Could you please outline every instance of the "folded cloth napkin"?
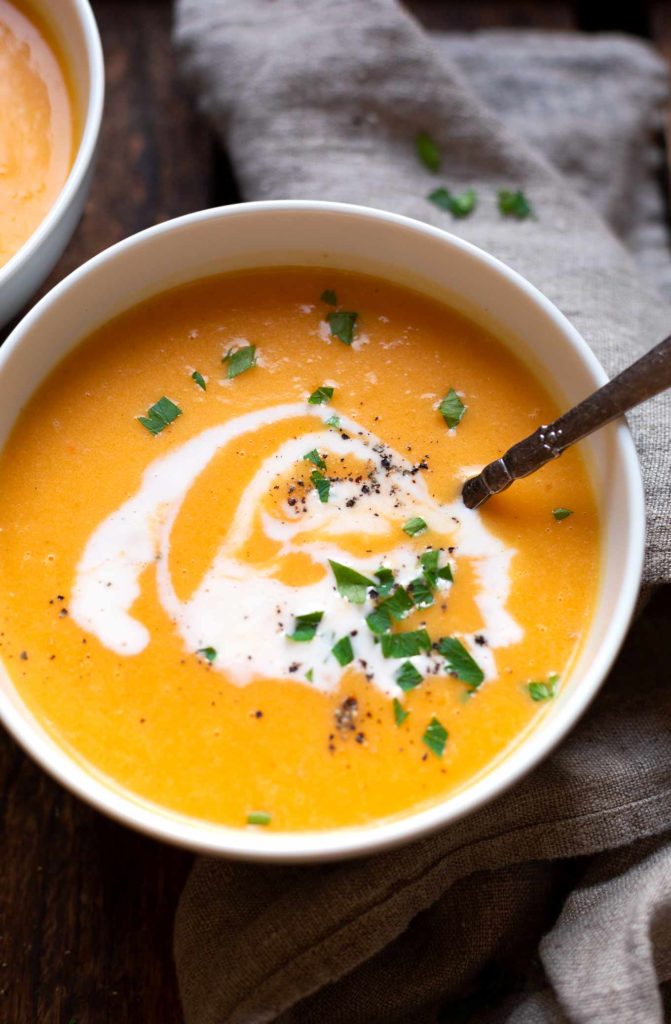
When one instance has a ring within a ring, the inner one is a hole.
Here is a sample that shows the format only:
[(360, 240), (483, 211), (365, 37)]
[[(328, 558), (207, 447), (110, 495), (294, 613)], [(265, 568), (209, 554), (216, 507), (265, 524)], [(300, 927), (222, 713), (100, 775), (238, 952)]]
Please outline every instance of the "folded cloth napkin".
[[(619, 664), (588, 716), (555, 754), (513, 791), (440, 835), (395, 852), (342, 865), (302, 868), (264, 867), (198, 860), (178, 909), (174, 949), (187, 1024), (413, 1022), (470, 1021), (548, 1024), (555, 1022), (656, 1024), (664, 1019), (664, 982), (671, 977), (671, 694), (665, 684), (669, 604), (659, 593), (631, 634)], [(484, 33), (468, 37), (428, 36), (394, 0), (177, 0), (176, 35), (184, 72), (225, 143), (244, 198), (317, 198), (355, 202), (391, 209), (455, 231), (503, 259), (539, 286), (575, 323), (612, 374), (670, 331), (671, 317), (659, 291), (671, 292), (658, 141), (667, 94), (663, 64), (641, 43), (614, 37), (583, 39), (568, 35)], [(646, 582), (671, 581), (668, 442), (671, 420), (669, 401), (661, 397), (630, 416), (646, 480), (649, 532)], [(474, 215), (457, 222), (427, 201), (426, 194), (441, 183), (455, 191), (474, 186), (480, 199)], [(495, 203), (498, 188), (523, 188), (538, 216), (520, 223), (500, 216)], [(440, 176), (432, 175), (416, 158), (413, 141), (419, 131), (429, 132), (444, 153)]]

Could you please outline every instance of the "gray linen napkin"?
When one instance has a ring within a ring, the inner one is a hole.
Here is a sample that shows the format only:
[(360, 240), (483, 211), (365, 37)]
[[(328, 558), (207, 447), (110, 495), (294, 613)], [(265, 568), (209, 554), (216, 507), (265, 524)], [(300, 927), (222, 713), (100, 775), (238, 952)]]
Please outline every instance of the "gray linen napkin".
[[(668, 606), (659, 596), (635, 629), (608, 685), (579, 729), (536, 773), (498, 801), (446, 832), (393, 854), (322, 868), (265, 868), (205, 860), (197, 862), (178, 911), (174, 946), (187, 1024), (262, 1022), (418, 1022), (464, 1020), (542, 1024), (558, 1021), (650, 1024), (665, 1019), (659, 984), (671, 976), (671, 697), (664, 685), (668, 659)], [(663, 225), (658, 135), (666, 89), (662, 63), (642, 44), (614, 37), (590, 40), (530, 33), (431, 38), (392, 0), (177, 0), (176, 41), (200, 106), (223, 136), (245, 198), (308, 197), (359, 202), (408, 214), (454, 231), (496, 254), (537, 284), (577, 325), (611, 374), (668, 333), (671, 317), (654, 284), (671, 295), (668, 236)], [(671, 424), (669, 400), (658, 399), (630, 417), (647, 482), (649, 533), (646, 582), (671, 580), (668, 442)], [(427, 192), (442, 183), (455, 190), (475, 186), (481, 202), (471, 218), (456, 222), (425, 200)], [(537, 210), (537, 219), (518, 223), (500, 217), (494, 201), (498, 187), (523, 187)], [(416, 161), (412, 139), (424, 129), (441, 144), (445, 164), (437, 179)]]

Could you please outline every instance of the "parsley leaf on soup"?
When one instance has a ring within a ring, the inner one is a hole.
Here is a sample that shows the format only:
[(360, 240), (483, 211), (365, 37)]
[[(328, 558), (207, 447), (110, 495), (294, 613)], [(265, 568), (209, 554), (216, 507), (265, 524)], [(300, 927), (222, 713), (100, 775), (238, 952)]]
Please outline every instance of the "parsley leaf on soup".
[(393, 708), (394, 718), (396, 725), (399, 726), (403, 724), (410, 713), (404, 709), (403, 706), (397, 698), (393, 698), (392, 704)]
[(341, 596), (354, 604), (363, 604), (366, 599), (368, 589), (374, 587), (374, 582), (350, 567), (334, 561), (328, 560), (335, 577), (337, 589)]
[(334, 392), (334, 388), (329, 386), (320, 386), (309, 396), (308, 401), (309, 404), (321, 404), (328, 403), (333, 396)]
[(414, 517), (407, 521), (402, 528), (404, 532), (410, 536), (416, 536), (421, 533), (425, 532), (428, 528), (427, 524), (423, 518), (419, 517)]
[(438, 757), (442, 757), (448, 737), (448, 732), (439, 720), (434, 716), (431, 720), (424, 733), (422, 739), (426, 746)]
[(421, 673), (414, 667), (410, 661), (405, 661), (395, 674), (395, 680), (398, 686), (405, 692), (416, 688), (423, 680)]
[(207, 661), (211, 664), (216, 660), (217, 654), (217, 650), (210, 646), (196, 650), (196, 654), (200, 655)]
[(330, 480), (317, 470), (315, 470), (310, 474), (310, 479), (317, 491), (319, 499), (321, 503), (327, 503), (329, 499), (330, 487)]
[(573, 514), (573, 510), (563, 507), (559, 507), (552, 510), (552, 514), (556, 522), (560, 522), (568, 517)]
[(440, 169), (442, 158), (440, 150), (434, 139), (427, 132), (421, 132), (416, 136), (415, 145), (417, 155), (421, 162), (430, 170), (435, 173)]
[(461, 641), (454, 637), (445, 637), (438, 641), (438, 649), (445, 659), (451, 671), (455, 673), (458, 678), (472, 688), (478, 688), (484, 680), (484, 672), (470, 654)]
[(528, 683), (527, 687), (529, 694), (534, 701), (538, 702), (552, 699), (556, 694), (559, 681), (559, 675), (555, 673), (548, 675), (548, 682), (535, 681)]
[(354, 660), (354, 655), (350, 637), (347, 635), (338, 640), (332, 649), (332, 653), (343, 668)]
[(322, 292), (321, 296), (321, 300), (327, 304), (333, 306), (337, 306), (338, 303), (337, 296), (334, 290), (330, 289), (327, 289)]
[(317, 449), (314, 449), (303, 455), (303, 459), (311, 462), (320, 469), (326, 469), (326, 464), (324, 460), (320, 455)]
[(232, 379), (252, 368), (256, 365), (256, 345), (249, 345), (238, 349), (229, 351), (222, 360), (227, 366), (227, 378)]
[(194, 371), (191, 375), (192, 380), (203, 390), (207, 390), (205, 379), (199, 371)]
[(440, 403), (439, 410), (449, 428), (455, 428), (462, 419), (467, 408), (463, 403), (454, 388), (450, 388), (447, 394)]
[(295, 642), (305, 642), (310, 641), (314, 638), (317, 628), (323, 617), (323, 611), (316, 611), (295, 616), (295, 623), (293, 633), (287, 635), (289, 639)]
[(153, 405), (147, 410), (147, 416), (136, 417), (143, 427), (148, 430), (151, 434), (156, 435), (161, 432), (180, 415), (182, 414), (182, 410), (166, 396), (163, 396)]
[(523, 220), (533, 216), (534, 212), (530, 203), (524, 194), (521, 190), (507, 190), (503, 189), (498, 191), (498, 209), (503, 216), (511, 217), (519, 220)]
[(423, 650), (428, 652), (431, 647), (430, 637), (424, 628), (413, 631), (383, 634), (381, 638), (382, 655), (386, 658), (408, 658), (418, 654)]
[(358, 313), (347, 311), (335, 311), (327, 314), (326, 319), (329, 324), (331, 334), (336, 337), (348, 346), (352, 345)]

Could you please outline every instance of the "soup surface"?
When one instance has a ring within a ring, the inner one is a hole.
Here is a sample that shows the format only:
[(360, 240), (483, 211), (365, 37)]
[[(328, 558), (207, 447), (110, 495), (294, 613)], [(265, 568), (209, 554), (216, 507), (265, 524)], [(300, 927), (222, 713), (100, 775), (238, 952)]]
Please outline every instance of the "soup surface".
[(72, 104), (64, 69), (45, 28), (33, 18), (28, 7), (0, 0), (0, 159), (0, 267), (8, 261), (39, 225), (61, 191), (72, 165), (76, 140)]
[(529, 370), (482, 328), (434, 301), (372, 277), (304, 268), (243, 272), (204, 280), (155, 297), (97, 330), (58, 366), (26, 406), (0, 460), (0, 654), (22, 697), (59, 742), (86, 764), (137, 795), (184, 814), (243, 827), (314, 829), (363, 823), (407, 812), (458, 789), (486, 770), (520, 739), (566, 679), (590, 620), (599, 570), (599, 531), (595, 504), (581, 456), (575, 450), (474, 513), (458, 498), (463, 480), (475, 469), (559, 410)]

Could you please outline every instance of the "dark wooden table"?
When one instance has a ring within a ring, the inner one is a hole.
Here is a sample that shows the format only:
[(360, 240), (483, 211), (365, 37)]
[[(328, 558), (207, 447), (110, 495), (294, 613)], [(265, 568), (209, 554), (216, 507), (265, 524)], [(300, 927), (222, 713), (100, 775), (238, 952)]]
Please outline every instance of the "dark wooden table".
[[(2, 853), (0, 861), (0, 1021), (7, 1024), (181, 1024), (171, 950), (172, 922), (177, 899), (192, 860), (190, 855), (142, 837), (111, 822), (65, 792), (22, 754), (7, 736), (0, 737), (0, 783), (2, 787)], [(228, 161), (206, 126), (196, 116), (179, 83), (170, 46), (171, 5), (165, 0), (93, 0), (107, 62), (107, 99), (97, 172), (83, 221), (43, 292), (88, 258), (118, 240), (145, 227), (194, 210), (237, 201), (236, 186)], [(671, 62), (671, 4), (665, 1), (616, 5), (605, 16), (597, 3), (550, 0), (414, 0), (413, 9), (429, 26), (458, 30), (498, 26), (594, 31), (615, 28), (653, 39)]]

